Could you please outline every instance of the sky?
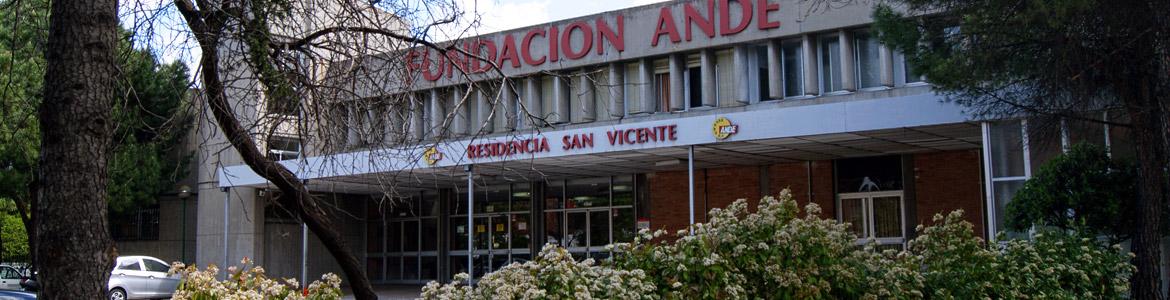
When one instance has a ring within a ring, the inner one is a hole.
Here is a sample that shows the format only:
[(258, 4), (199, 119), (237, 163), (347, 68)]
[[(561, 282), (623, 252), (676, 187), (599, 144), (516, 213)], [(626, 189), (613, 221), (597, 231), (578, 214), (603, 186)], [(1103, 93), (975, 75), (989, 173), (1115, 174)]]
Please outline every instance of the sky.
[(537, 24), (632, 7), (665, 1), (663, 0), (460, 0), (468, 11), (476, 7), (482, 16), (482, 25), (479, 31), (485, 33), (517, 28)]
[[(459, 31), (465, 29), (472, 15), (479, 15), (479, 26), (473, 29), (475, 33), (484, 34), (587, 15), (666, 1), (667, 0), (455, 0), (468, 15)], [(138, 45), (149, 45), (165, 63), (181, 59), (194, 74), (198, 62), (199, 50), (193, 38), (186, 33), (185, 23), (177, 13), (171, 1), (161, 0), (133, 0), (122, 2), (121, 14), (122, 26), (128, 28), (146, 29), (150, 33), (140, 35)], [(430, 35), (436, 40), (447, 40), (441, 32)], [(156, 13), (160, 10), (164, 13)]]

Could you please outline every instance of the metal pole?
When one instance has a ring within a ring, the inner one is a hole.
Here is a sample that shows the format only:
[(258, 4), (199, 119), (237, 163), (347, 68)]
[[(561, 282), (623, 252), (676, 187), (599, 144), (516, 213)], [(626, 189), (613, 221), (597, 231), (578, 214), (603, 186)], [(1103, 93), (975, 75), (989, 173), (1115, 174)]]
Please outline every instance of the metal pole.
[(308, 240), (308, 229), (306, 223), (302, 222), (302, 244), (301, 267), (301, 285), (307, 284), (307, 262)]
[[(229, 239), (230, 217), (230, 210), (229, 210), (231, 195), (230, 187), (226, 187), (222, 189), (226, 194), (224, 202), (224, 217), (223, 240), (224, 266), (223, 264), (224, 271), (230, 265), (229, 246)], [(225, 278), (227, 276), (225, 272)]]
[(693, 234), (693, 227), (695, 223), (695, 202), (694, 179), (694, 147), (692, 144), (688, 149), (688, 183), (689, 193), (689, 221), (691, 226), (689, 226), (690, 233)]
[(469, 278), (469, 286), (474, 277), (473, 253), (474, 249), (473, 238), (473, 197), (474, 193), (473, 186), (474, 185), (473, 178), (473, 169), (472, 165), (467, 165), (465, 168), (467, 174), (467, 239), (468, 251), (467, 262)]

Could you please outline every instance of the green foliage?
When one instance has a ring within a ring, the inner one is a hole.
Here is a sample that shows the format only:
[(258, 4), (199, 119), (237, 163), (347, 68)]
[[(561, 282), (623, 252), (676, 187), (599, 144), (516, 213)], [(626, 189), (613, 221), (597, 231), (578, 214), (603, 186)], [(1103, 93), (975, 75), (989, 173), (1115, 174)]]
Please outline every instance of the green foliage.
[(107, 188), (110, 212), (118, 213), (155, 203), (158, 194), (170, 188), (185, 172), (189, 155), (171, 156), (192, 124), (191, 118), (187, 115), (189, 77), (186, 65), (176, 62), (162, 65), (150, 51), (130, 48), (129, 37), (127, 32), (127, 37), (121, 41), (119, 61), (122, 67), (123, 77), (118, 83), (118, 103), (113, 112), (118, 123), (115, 133), (114, 152), (109, 162), (109, 182)]
[(971, 113), (1000, 117), (1004, 116), (1071, 115), (1080, 112), (1120, 107), (1117, 97), (1113, 96), (1136, 87), (1127, 79), (1142, 75), (1155, 75), (1150, 68), (1130, 68), (1126, 66), (1145, 63), (1152, 66), (1157, 57), (1153, 52), (1153, 35), (1141, 33), (1148, 29), (1152, 16), (1147, 6), (1140, 2), (1120, 4), (1111, 1), (1087, 0), (1027, 1), (1005, 0), (970, 1), (966, 0), (897, 0), (880, 3), (873, 16), (881, 41), (906, 54), (907, 61), (928, 78), (936, 90), (971, 108)]
[(28, 237), (23, 223), (21, 219), (16, 213), (15, 203), (12, 200), (0, 200), (0, 227), (0, 239), (2, 239), (2, 257), (4, 262), (30, 262)]
[(1029, 179), (1006, 207), (1006, 223), (1010, 229), (1026, 232), (1032, 225), (1051, 226), (1066, 230), (1087, 230), (1091, 234), (1104, 234), (1123, 239), (1131, 233), (1134, 226), (1132, 200), (1137, 197), (1136, 168), (1131, 163), (1112, 160), (1103, 147), (1090, 144), (1076, 144), (1066, 153), (1060, 155), (1043, 165), (1033, 178)]
[[(124, 38), (119, 41), (119, 59), (121, 75), (118, 81), (115, 111), (116, 127), (113, 155), (110, 159), (108, 188), (111, 211), (115, 213), (132, 208), (153, 204), (158, 193), (169, 188), (184, 172), (187, 156), (171, 157), (170, 153), (190, 127), (191, 119), (185, 114), (189, 76), (185, 65), (178, 62), (163, 64), (148, 50), (131, 48), (129, 34), (124, 32)], [(0, 198), (26, 199), (35, 173), (39, 156), (40, 135), (37, 111), (41, 96), (45, 64), (43, 48), (47, 39), (49, 2), (42, 0), (0, 0), (0, 23), (15, 30), (0, 30)]]
[[(31, 170), (35, 168), (39, 154), (40, 135), (36, 109), (40, 103), (45, 61), (43, 55), (48, 25), (48, 1), (26, 1), (0, 0), (0, 24), (4, 24), (4, 30), (0, 30), (0, 198), (27, 198), (28, 184), (34, 178)], [(10, 26), (17, 23), (21, 26)]]
[(973, 236), (972, 224), (962, 220), (960, 210), (946, 216), (936, 215), (932, 226), (926, 227), (919, 226), (919, 236), (910, 242), (909, 253), (901, 257), (923, 267), (921, 273), (925, 283), (926, 299), (1022, 299), (1033, 298), (1056, 299), (1122, 299), (1128, 296), (1128, 280), (1136, 269), (1128, 262), (1131, 256), (1123, 252), (1118, 244), (1110, 247), (1093, 238), (1074, 232), (1051, 230), (1035, 235), (1033, 240), (1015, 239), (1000, 244), (984, 245), (982, 239)]
[[(538, 261), (514, 265), (484, 276), (477, 287), (432, 283), (424, 290), (423, 299), (584, 299), (603, 295), (610, 299), (1032, 299), (1124, 299), (1128, 293), (1128, 280), (1135, 270), (1119, 246), (1108, 247), (1096, 239), (1062, 231), (1046, 231), (1031, 240), (1015, 240), (988, 245), (974, 234), (973, 225), (963, 220), (961, 211), (935, 216), (933, 226), (918, 226), (919, 236), (908, 243), (909, 249), (876, 251), (873, 244), (859, 247), (847, 224), (819, 218), (819, 208), (811, 204), (802, 217), (789, 191), (783, 191), (778, 198), (763, 198), (756, 213), (749, 213), (742, 198), (726, 208), (711, 211), (710, 223), (695, 224), (693, 234), (681, 230), (674, 241), (649, 242), (664, 233), (642, 231), (634, 243), (614, 245), (614, 257), (594, 267), (591, 260), (573, 263), (566, 250), (547, 245)], [(608, 294), (597, 294), (598, 282), (607, 282)], [(631, 274), (602, 280), (600, 274)]]

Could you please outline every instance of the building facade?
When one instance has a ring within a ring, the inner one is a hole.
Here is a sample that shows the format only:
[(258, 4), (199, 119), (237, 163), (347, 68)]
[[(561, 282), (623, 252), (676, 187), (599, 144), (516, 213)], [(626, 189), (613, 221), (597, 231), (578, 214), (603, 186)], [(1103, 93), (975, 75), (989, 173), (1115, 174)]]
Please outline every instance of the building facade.
[[(336, 98), (338, 117), (331, 136), (316, 139), (345, 146), (336, 151), (314, 151), (299, 138), (270, 139), (267, 147), (331, 206), (351, 247), (366, 264), (366, 273), (376, 283), (421, 283), (471, 271), (478, 276), (512, 262), (528, 260), (547, 242), (567, 247), (576, 257), (607, 258), (606, 244), (631, 241), (639, 228), (677, 230), (706, 219), (706, 212), (742, 198), (751, 202), (788, 188), (800, 203), (818, 203), (824, 216), (850, 223), (861, 243), (871, 239), (888, 248), (901, 248), (932, 215), (962, 209), (980, 236), (989, 237), (1003, 230), (1002, 209), (1039, 164), (1076, 142), (1100, 143), (1122, 156), (1130, 152), (1125, 129), (1066, 122), (1053, 134), (1037, 134), (1025, 120), (980, 120), (965, 113), (963, 108), (934, 93), (929, 83), (895, 51), (879, 43), (870, 27), (872, 7), (864, 4), (817, 11), (796, 0), (700, 0), (652, 4), (454, 41), (465, 53), (410, 48), (330, 67), (331, 79), (355, 86), (350, 96)], [(228, 152), (199, 170), (197, 263), (227, 263), (251, 256), (278, 276), (316, 278), (321, 272), (340, 272), (323, 247), (290, 215), (269, 205), (272, 187)], [(361, 77), (346, 72), (360, 68)]]

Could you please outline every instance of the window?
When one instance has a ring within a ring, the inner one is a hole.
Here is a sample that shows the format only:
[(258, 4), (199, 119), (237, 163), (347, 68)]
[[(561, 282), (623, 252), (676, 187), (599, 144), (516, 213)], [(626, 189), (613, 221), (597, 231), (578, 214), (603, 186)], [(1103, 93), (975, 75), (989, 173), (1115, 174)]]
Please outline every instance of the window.
[(857, 80), (860, 88), (872, 88), (881, 86), (881, 67), (879, 50), (880, 46), (877, 38), (867, 31), (859, 31), (854, 34), (854, 53), (856, 61), (855, 65)]
[[(477, 277), (498, 269), (514, 261), (526, 261), (531, 259), (531, 240), (533, 227), (530, 223), (531, 216), (529, 210), (531, 206), (532, 195), (530, 185), (523, 183), (475, 187), (473, 195), (474, 209), (473, 222), (469, 228), (466, 209), (467, 196), (466, 191), (458, 192), (458, 196), (452, 198), (452, 207), (464, 205), (462, 210), (452, 212), (450, 219), (451, 250), (448, 257), (452, 272), (465, 272), (469, 251), (473, 258), (472, 269)], [(467, 246), (468, 233), (473, 239), (473, 249), (469, 250)]]
[(141, 271), (141, 265), (137, 259), (132, 259), (128, 258), (119, 261), (117, 269), (120, 270), (137, 271)]
[(767, 45), (758, 45), (754, 47), (756, 55), (755, 58), (755, 74), (757, 86), (757, 99), (764, 101), (771, 100), (770, 94), (768, 70), (768, 49)]
[(267, 98), (265, 102), (268, 113), (290, 116), (297, 116), (300, 112), (300, 101), (295, 97), (280, 97), (278, 98)]
[(540, 78), (540, 93), (539, 98), (541, 110), (532, 112), (533, 114), (538, 116), (542, 120), (538, 121), (542, 124), (546, 122), (553, 123), (552, 116), (555, 112), (554, 102), (556, 101), (556, 97), (555, 80), (559, 80), (557, 75), (547, 75)]
[(841, 69), (840, 44), (837, 35), (827, 35), (821, 37), (819, 42), (820, 46), (819, 56), (822, 92), (835, 92), (843, 89)]
[[(984, 133), (985, 145), (991, 148), (987, 152), (990, 157), (990, 169), (991, 192), (995, 206), (991, 213), (994, 217), (989, 225), (994, 228), (996, 233), (1004, 230), (1004, 218), (1007, 205), (1018, 190), (1022, 188), (1024, 183), (1030, 176), (1031, 170), (1027, 163), (1029, 152), (1024, 133), (1025, 128), (1023, 122), (1019, 120), (1009, 120), (992, 123), (986, 123)], [(1008, 236), (1018, 236), (1018, 233), (1008, 232)]]
[(169, 272), (170, 266), (160, 261), (152, 259), (143, 259), (144, 264), (147, 271), (154, 272), (164, 272), (162, 273)]
[(111, 237), (116, 241), (149, 240), (159, 240), (159, 215), (157, 203), (154, 207), (127, 209), (122, 212), (118, 212), (110, 211), (110, 225)]
[(0, 270), (0, 278), (5, 279), (20, 279), (21, 277), (20, 273), (13, 268), (9, 267), (3, 267), (1, 272)]
[(299, 140), (287, 137), (278, 137), (274, 136), (269, 138), (267, 145), (268, 145), (268, 157), (276, 161), (298, 159), (300, 156), (301, 151), (300, 146), (301, 144)]
[(904, 241), (903, 199), (900, 191), (892, 192), (860, 193), (840, 196), (841, 206), (841, 221), (851, 224), (850, 228), (858, 238), (857, 244), (864, 244), (872, 240), (881, 245), (891, 248), (900, 249)]
[(693, 108), (703, 106), (702, 91), (702, 72), (700, 66), (687, 67), (687, 75), (685, 79), (688, 89), (687, 88), (688, 107)]
[(803, 67), (802, 46), (800, 41), (796, 40), (783, 43), (781, 52), (782, 58), (782, 65), (784, 84), (784, 97), (792, 97), (801, 96), (804, 94), (803, 87)]
[(369, 209), (367, 227), (367, 269), (373, 281), (382, 282), (413, 283), (438, 279), (439, 239), (435, 237), (439, 234), (439, 197), (438, 193), (424, 191), (404, 194), (371, 201), (368, 205)]
[(905, 76), (905, 83), (919, 83), (925, 81), (925, 77), (921, 72), (918, 67), (913, 64), (909, 59), (903, 55), (904, 59), (903, 67)]
[(670, 88), (671, 90), (669, 73), (654, 73), (654, 81), (656, 105), (656, 111), (661, 112), (670, 112)]
[(586, 257), (603, 258), (609, 256), (604, 246), (616, 242), (630, 242), (636, 233), (635, 208), (641, 204), (637, 198), (639, 186), (634, 182), (634, 176), (623, 176), (576, 179), (554, 182), (549, 184), (546, 193), (558, 202), (560, 194), (564, 196), (565, 206), (550, 206), (545, 209), (546, 242), (557, 244), (568, 249), (576, 259), (582, 259)]
[(627, 115), (637, 113), (643, 112), (644, 105), (640, 105), (647, 99), (642, 99), (642, 89), (645, 83), (642, 80), (640, 70), (642, 61), (632, 61), (624, 64), (624, 76), (622, 76), (622, 88), (624, 90), (623, 108)]
[(852, 224), (850, 228), (858, 237), (857, 244), (864, 244), (872, 240), (887, 248), (900, 249), (905, 241), (905, 230), (902, 168), (900, 156), (875, 157), (843, 159), (835, 161), (839, 207), (838, 217), (843, 222)]

